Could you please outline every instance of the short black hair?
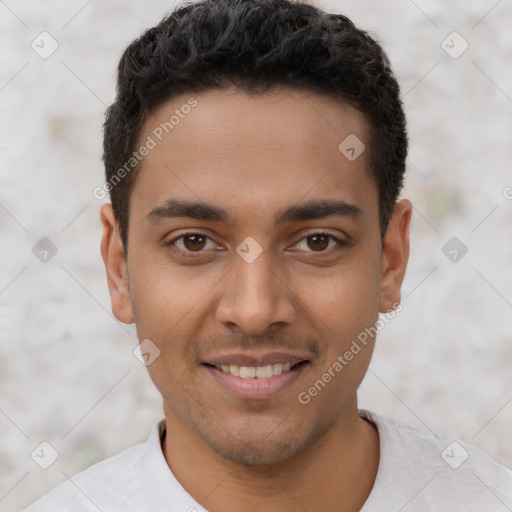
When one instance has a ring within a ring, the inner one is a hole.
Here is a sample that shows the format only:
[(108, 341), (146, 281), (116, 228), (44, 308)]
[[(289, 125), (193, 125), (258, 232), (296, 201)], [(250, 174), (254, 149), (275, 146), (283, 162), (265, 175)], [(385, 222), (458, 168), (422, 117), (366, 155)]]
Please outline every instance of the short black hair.
[(408, 144), (405, 117), (399, 94), (399, 86), (392, 72), (388, 58), (379, 44), (366, 32), (358, 28), (345, 15), (328, 13), (304, 1), (284, 0), (201, 0), (196, 2), (182, 2), (156, 26), (147, 30), (127, 47), (119, 61), (116, 100), (107, 110), (104, 126), (104, 161), (107, 186), (126, 255), (128, 239), (129, 197), (140, 164), (133, 157), (145, 121), (159, 106), (177, 96), (234, 87), (243, 92), (257, 94), (283, 87), (327, 95), (350, 104), (362, 113), (368, 124), (368, 154), (370, 169), (379, 192), (379, 219), (382, 242), (403, 183)]

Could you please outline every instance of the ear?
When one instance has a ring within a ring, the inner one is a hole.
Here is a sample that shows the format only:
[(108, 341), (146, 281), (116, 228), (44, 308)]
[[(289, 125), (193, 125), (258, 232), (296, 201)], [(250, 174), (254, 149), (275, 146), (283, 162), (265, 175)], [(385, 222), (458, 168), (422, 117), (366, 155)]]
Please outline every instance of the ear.
[(133, 323), (134, 319), (131, 302), (128, 277), (127, 264), (123, 251), (123, 245), (118, 230), (118, 225), (113, 212), (111, 204), (105, 204), (101, 206), (100, 215), (103, 226), (103, 233), (101, 243), (101, 252), (106, 270), (113, 314), (120, 321), (127, 324)]
[(403, 199), (396, 204), (385, 235), (385, 243), (383, 249), (381, 267), (381, 285), (379, 307), (379, 312), (384, 313), (396, 308), (400, 302), (401, 298), (400, 290), (404, 277), (409, 256), (409, 231), (412, 208), (410, 201)]

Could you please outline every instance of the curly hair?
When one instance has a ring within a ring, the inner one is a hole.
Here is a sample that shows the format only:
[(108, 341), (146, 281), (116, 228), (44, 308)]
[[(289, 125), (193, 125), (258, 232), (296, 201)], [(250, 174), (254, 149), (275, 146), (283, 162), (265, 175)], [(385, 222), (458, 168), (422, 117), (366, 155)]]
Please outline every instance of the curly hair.
[[(278, 86), (326, 95), (350, 104), (362, 113), (369, 126), (368, 160), (372, 176), (377, 185), (379, 197), (379, 219), (382, 242), (403, 183), (408, 144), (405, 116), (399, 94), (399, 86), (392, 72), (388, 58), (379, 44), (366, 32), (357, 28), (345, 15), (328, 13), (303, 1), (285, 0), (202, 0), (195, 2), (182, 2), (156, 26), (147, 30), (127, 47), (119, 62), (115, 102), (107, 109), (104, 126), (104, 155), (105, 173), (113, 209), (126, 255), (128, 238), (129, 198), (139, 166), (133, 157), (140, 134), (146, 120), (159, 106), (176, 96), (234, 87), (249, 94), (263, 93)], [(132, 173), (125, 166), (131, 158), (133, 165)]]

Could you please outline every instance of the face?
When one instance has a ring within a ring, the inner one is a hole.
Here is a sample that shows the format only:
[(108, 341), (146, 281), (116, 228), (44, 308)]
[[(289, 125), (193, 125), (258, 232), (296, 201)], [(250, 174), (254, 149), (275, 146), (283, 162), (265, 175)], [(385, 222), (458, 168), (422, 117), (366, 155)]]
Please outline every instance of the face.
[[(186, 94), (160, 107), (147, 122), (139, 140), (151, 137), (158, 143), (145, 157), (131, 193), (127, 261), (122, 257), (122, 247), (110, 205), (102, 207), (104, 230), (102, 253), (106, 264), (114, 314), (125, 323), (135, 322), (140, 341), (148, 339), (161, 353), (147, 368), (163, 398), (167, 423), (195, 434), (220, 456), (242, 463), (276, 463), (301, 452), (333, 427), (355, 403), (356, 391), (368, 367), (374, 343), (372, 338), (338, 370), (336, 365), (364, 329), (374, 326), (380, 311), (387, 311), (397, 304), (408, 254), (408, 229), (410, 202), (399, 202), (382, 250), (379, 226), (378, 191), (369, 171), (366, 150), (354, 161), (339, 150), (340, 143), (352, 134), (366, 144), (367, 125), (360, 112), (327, 96), (278, 89), (271, 94), (251, 96), (232, 89), (195, 95), (196, 104), (160, 141), (153, 132), (190, 99)], [(327, 372), (332, 377), (314, 392), (308, 392)]]

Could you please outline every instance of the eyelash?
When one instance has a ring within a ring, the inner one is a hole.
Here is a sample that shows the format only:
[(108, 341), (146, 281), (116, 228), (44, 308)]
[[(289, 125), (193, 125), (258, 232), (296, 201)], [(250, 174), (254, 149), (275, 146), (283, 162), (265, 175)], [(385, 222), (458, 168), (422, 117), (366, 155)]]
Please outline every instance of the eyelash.
[[(349, 244), (332, 234), (324, 231), (314, 231), (316, 232), (309, 233), (298, 241), (294, 246), (294, 247), (307, 238), (321, 235), (329, 237), (329, 239), (334, 241), (337, 245), (336, 249)], [(197, 231), (189, 232), (182, 234), (170, 241), (165, 243), (165, 246), (172, 247), (178, 241), (187, 237), (197, 235), (195, 236), (200, 236), (212, 241), (210, 237), (204, 233)], [(204, 255), (207, 251), (203, 250), (197, 251), (192, 251), (185, 249), (177, 249), (177, 250), (193, 257)], [(308, 251), (306, 252), (324, 254), (329, 253), (333, 250), (333, 246), (322, 251)]]

